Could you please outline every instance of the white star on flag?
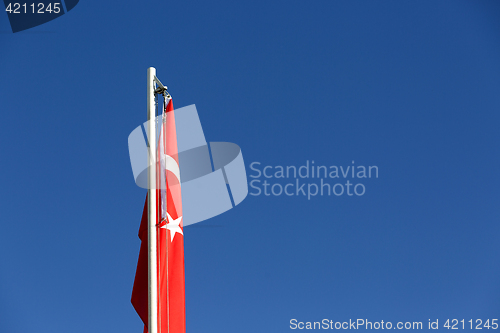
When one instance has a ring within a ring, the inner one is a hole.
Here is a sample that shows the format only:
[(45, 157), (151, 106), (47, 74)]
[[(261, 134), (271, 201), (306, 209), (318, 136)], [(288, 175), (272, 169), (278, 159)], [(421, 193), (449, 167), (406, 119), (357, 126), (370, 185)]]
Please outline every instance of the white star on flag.
[(182, 216), (181, 216), (174, 220), (167, 212), (167, 219), (168, 223), (167, 224), (160, 227), (161, 228), (165, 228), (170, 231), (171, 237), (171, 243), (176, 233), (181, 233), (179, 234), (183, 235), (183, 231), (180, 227), (180, 223), (182, 219)]

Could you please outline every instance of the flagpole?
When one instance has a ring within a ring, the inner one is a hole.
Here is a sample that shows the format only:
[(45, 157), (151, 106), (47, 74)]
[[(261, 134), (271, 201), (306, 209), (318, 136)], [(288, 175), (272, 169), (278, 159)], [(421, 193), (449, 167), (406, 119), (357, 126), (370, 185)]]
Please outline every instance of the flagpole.
[(148, 263), (148, 333), (157, 333), (157, 302), (158, 298), (157, 291), (157, 254), (156, 231), (156, 218), (157, 214), (156, 209), (156, 149), (156, 131), (155, 96), (155, 82), (156, 70), (153, 66), (147, 69), (147, 109), (149, 147), (148, 162), (149, 167), (148, 172)]

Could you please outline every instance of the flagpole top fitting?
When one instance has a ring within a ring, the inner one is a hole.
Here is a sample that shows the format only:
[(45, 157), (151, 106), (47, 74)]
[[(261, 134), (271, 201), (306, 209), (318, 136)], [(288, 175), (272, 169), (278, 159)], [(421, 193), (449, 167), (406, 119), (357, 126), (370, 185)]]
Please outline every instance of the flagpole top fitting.
[(153, 79), (157, 86), (154, 92), (156, 94), (161, 94), (165, 96), (165, 92), (166, 93), (168, 94), (167, 89), (167, 87), (163, 85), (159, 79), (158, 79), (155, 75)]
[(166, 87), (164, 88), (157, 87), (154, 92), (155, 94), (159, 94), (163, 95), (167, 94), (168, 95), (167, 89)]
[(161, 94), (163, 97), (166, 102), (166, 99), (171, 99), (171, 95), (168, 92), (166, 87), (162, 88), (159, 87), (155, 89), (155, 94)]

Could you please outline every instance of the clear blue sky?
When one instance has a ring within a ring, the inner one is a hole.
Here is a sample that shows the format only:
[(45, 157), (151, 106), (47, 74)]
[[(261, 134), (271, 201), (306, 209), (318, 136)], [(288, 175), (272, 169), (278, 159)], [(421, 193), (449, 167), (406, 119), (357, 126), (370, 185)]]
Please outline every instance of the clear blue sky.
[(420, 321), (454, 319), (498, 318), (500, 311), (500, 174), (500, 20), (500, 3), (491, 1), (260, 1), (244, 2), (104, 1), (82, 0), (73, 10), (52, 22), (12, 35), (6, 13), (0, 13), (0, 136), (2, 185), (0, 195), (0, 332), (44, 332), (142, 332), (142, 323), (129, 303), (139, 249), (138, 229), (146, 192), (134, 184), (127, 148), (127, 135), (146, 118), (146, 68), (156, 66), (159, 78), (169, 87), (176, 107), (196, 104), (208, 141), (231, 141), (241, 146), (248, 174), (254, 160), (266, 165), (303, 165), (308, 160), (320, 165), (378, 165), (379, 178), (366, 180), (366, 195), (355, 197), (248, 196), (237, 208), (217, 217), (185, 229), (187, 332), (290, 332), (289, 321), (293, 318), (303, 321), (366, 319), (373, 321)]

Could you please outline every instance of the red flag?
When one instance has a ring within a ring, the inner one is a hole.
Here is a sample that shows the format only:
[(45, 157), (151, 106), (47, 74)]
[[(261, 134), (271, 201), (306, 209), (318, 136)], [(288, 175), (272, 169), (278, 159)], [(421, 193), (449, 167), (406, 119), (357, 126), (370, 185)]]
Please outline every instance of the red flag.
[[(156, 218), (157, 224), (157, 261), (158, 283), (158, 333), (185, 333), (185, 293), (184, 270), (184, 246), (182, 216), (181, 189), (174, 113), (172, 100), (169, 100), (161, 125), (158, 148), (157, 197), (157, 214)], [(139, 235), (141, 246), (132, 295), (132, 303), (138, 314), (145, 324), (144, 332), (147, 332), (148, 318), (148, 259), (147, 250), (148, 198), (144, 206)]]

